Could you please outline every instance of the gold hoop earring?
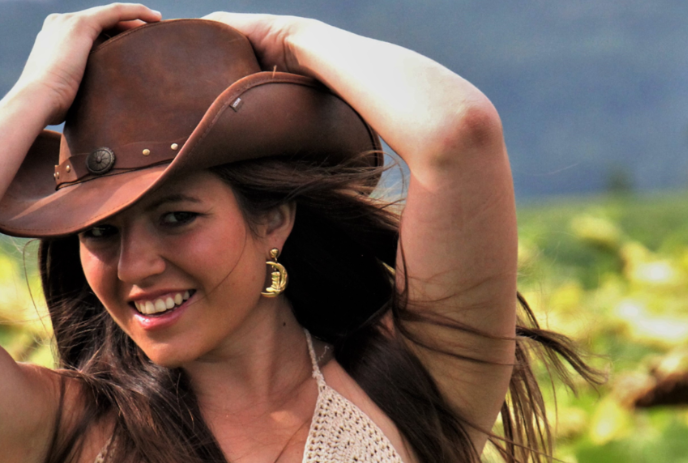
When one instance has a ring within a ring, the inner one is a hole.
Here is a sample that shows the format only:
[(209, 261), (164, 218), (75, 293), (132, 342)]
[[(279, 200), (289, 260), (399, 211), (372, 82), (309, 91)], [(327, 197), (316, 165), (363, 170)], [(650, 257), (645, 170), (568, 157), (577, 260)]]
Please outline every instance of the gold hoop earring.
[(286, 288), (288, 281), (288, 274), (284, 266), (276, 261), (280, 252), (276, 247), (270, 250), (270, 260), (266, 260), (266, 265), (272, 266), (273, 271), (271, 274), (271, 285), (264, 290), (261, 294), (266, 297), (275, 297), (282, 293)]

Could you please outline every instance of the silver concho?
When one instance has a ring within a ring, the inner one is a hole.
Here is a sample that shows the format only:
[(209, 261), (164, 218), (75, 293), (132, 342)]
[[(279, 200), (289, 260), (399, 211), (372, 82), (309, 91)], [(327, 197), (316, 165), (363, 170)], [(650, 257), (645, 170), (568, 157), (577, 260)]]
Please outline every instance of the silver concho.
[(99, 175), (106, 173), (114, 166), (116, 158), (114, 152), (108, 148), (103, 147), (95, 150), (89, 154), (86, 160), (86, 166), (89, 172)]

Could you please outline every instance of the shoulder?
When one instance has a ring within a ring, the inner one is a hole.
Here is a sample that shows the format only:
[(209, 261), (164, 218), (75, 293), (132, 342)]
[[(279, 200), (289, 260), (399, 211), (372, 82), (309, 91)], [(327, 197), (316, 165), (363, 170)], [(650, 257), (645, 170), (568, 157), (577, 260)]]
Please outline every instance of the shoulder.
[[(59, 441), (72, 431), (83, 416), (85, 395), (82, 381), (62, 372), (34, 365), (15, 362), (6, 351), (0, 349), (0, 370), (2, 374), (0, 381), (0, 446), (3, 463), (18, 463), (43, 462), (47, 459), (51, 444), (56, 437)], [(94, 426), (90, 426), (84, 436), (82, 458), (78, 459), (79, 463), (92, 463), (101, 447), (106, 443), (113, 426), (106, 423), (99, 423)]]
[(22, 462), (43, 461), (47, 455), (49, 443), (51, 442), (59, 409), (61, 397), (61, 383), (59, 375), (51, 370), (33, 365), (15, 362), (7, 352), (0, 348), (0, 370), (2, 374), (0, 381), (0, 446), (3, 450), (3, 461), (12, 462)]

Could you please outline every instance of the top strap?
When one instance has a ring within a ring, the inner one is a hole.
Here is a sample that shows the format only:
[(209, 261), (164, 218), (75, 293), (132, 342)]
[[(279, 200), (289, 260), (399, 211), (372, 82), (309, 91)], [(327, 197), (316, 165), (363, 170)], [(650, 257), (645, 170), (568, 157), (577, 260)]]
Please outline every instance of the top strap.
[(323, 376), (319, 368), (313, 345), (312, 338), (308, 330), (304, 329), (307, 341), (309, 353), (312, 365), (313, 371), (312, 375), (316, 380), (318, 385), (318, 389), (321, 390), (326, 387), (326, 384)]

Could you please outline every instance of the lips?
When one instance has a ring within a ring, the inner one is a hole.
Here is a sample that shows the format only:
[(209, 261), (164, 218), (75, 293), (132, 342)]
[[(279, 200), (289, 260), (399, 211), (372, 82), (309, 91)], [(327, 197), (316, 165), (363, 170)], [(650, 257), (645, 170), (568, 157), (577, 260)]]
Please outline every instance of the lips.
[(154, 315), (161, 314), (180, 306), (193, 295), (194, 291), (191, 290), (180, 292), (173, 292), (157, 298), (149, 300), (141, 299), (134, 301), (134, 305), (139, 313), (146, 315)]

